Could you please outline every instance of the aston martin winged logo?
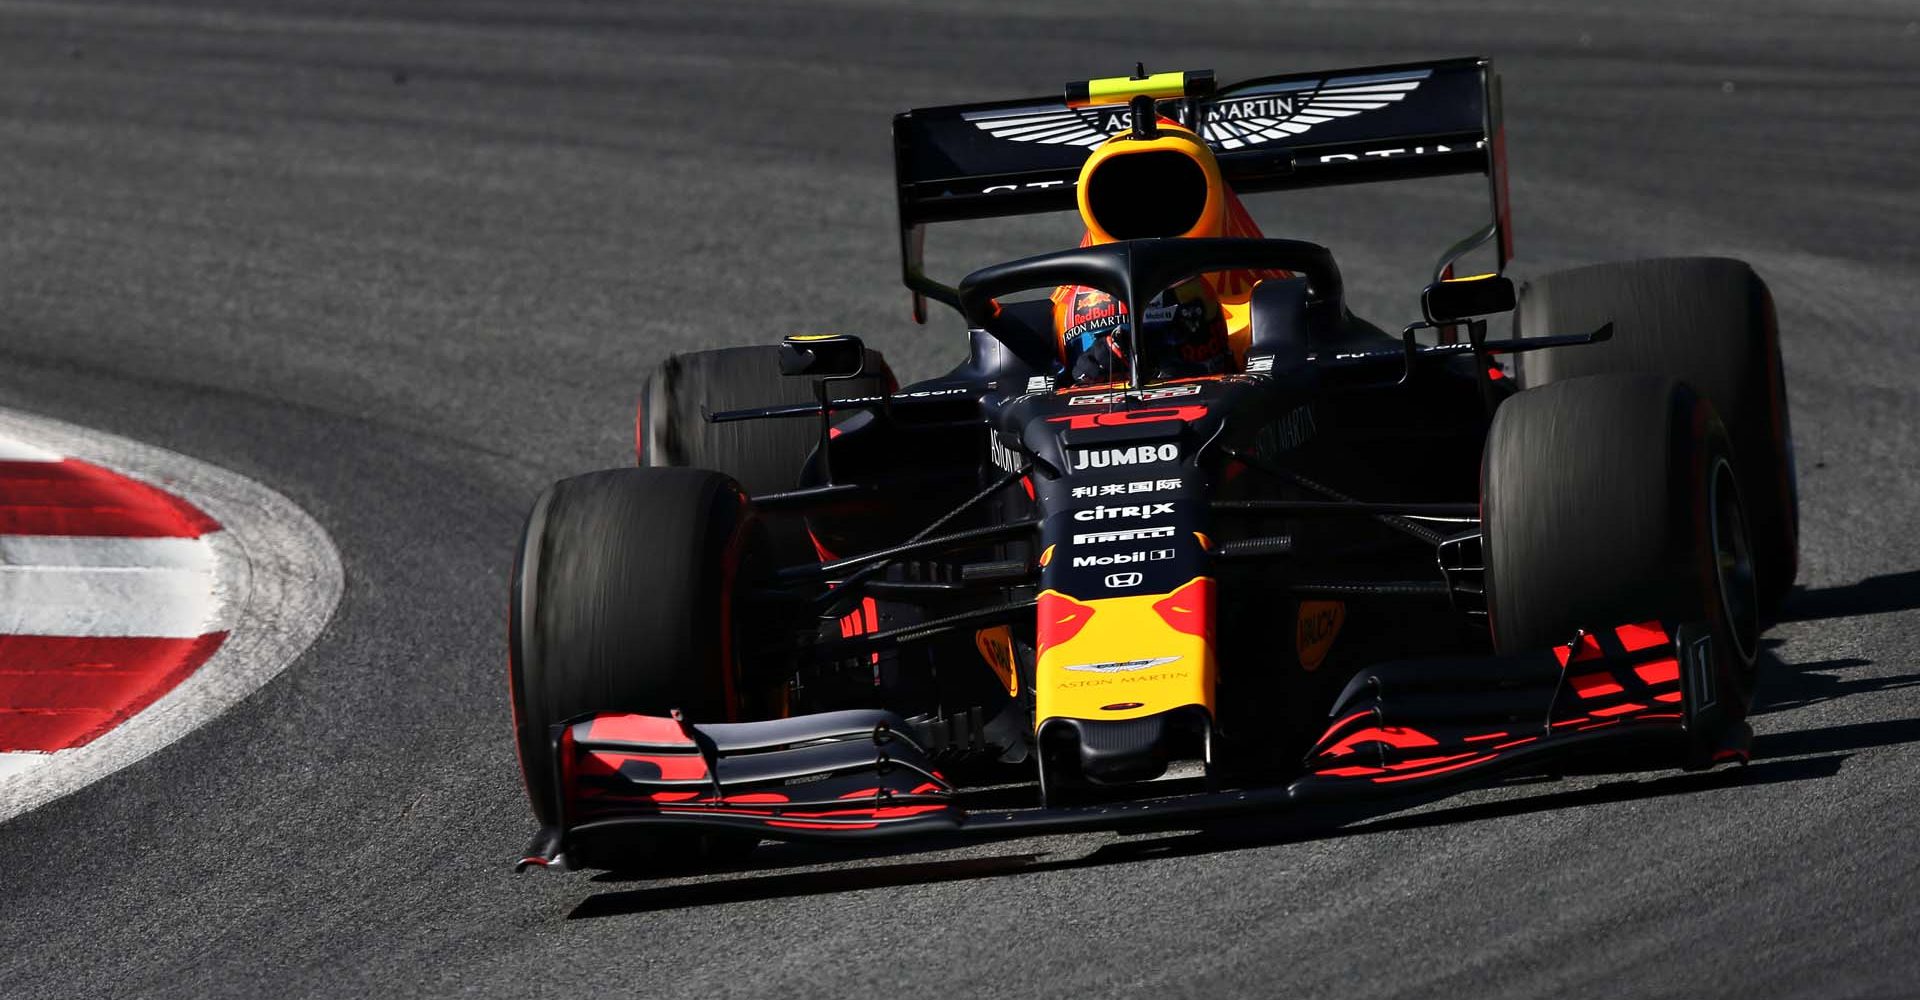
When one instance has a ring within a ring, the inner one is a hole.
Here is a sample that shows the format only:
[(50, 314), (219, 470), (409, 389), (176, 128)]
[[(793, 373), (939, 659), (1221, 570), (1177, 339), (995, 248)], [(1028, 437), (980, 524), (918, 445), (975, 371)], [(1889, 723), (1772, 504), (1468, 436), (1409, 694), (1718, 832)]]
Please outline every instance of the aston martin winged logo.
[(1229, 150), (1302, 134), (1323, 123), (1384, 108), (1399, 102), (1418, 88), (1431, 71), (1426, 69), (1396, 73), (1283, 83), (1225, 94), (1210, 103), (1205, 116), (1204, 138), (1217, 147)]
[[(1217, 149), (1231, 150), (1299, 135), (1320, 124), (1391, 106), (1416, 90), (1432, 71), (1425, 69), (1391, 73), (1286, 82), (1235, 89), (1206, 101), (1202, 136)], [(1124, 106), (1070, 108), (1060, 105), (1034, 105), (1029, 107), (965, 113), (965, 119), (996, 138), (1012, 141), (1091, 148), (1132, 127), (1130, 115)]]
[(996, 138), (1053, 145), (1071, 145), (1090, 148), (1099, 145), (1113, 134), (1130, 128), (1130, 117), (1124, 108), (1069, 108), (1062, 105), (1036, 105), (1017, 109), (964, 113), (964, 118)]

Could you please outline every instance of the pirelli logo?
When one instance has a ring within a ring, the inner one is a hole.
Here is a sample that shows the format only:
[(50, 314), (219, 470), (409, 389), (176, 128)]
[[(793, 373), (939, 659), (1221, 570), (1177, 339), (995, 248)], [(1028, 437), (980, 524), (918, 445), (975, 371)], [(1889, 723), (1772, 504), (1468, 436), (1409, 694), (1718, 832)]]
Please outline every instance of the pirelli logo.
[(1178, 529), (1172, 526), (1163, 527), (1120, 530), (1077, 534), (1073, 535), (1073, 544), (1078, 545), (1100, 544), (1126, 542), (1174, 537)]

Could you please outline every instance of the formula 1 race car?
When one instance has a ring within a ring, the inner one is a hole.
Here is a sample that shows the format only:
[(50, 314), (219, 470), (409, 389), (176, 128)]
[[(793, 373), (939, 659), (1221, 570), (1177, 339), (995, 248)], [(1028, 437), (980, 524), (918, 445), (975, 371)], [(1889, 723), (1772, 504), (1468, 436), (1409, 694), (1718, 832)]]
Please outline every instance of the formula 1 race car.
[[(1585, 267), (1512, 284), (1498, 77), (1482, 58), (1260, 78), (1222, 87), (1203, 71), (1072, 82), (1062, 97), (913, 110), (893, 121), (904, 274), (920, 322), (933, 299), (965, 317), (968, 357), (947, 375), (904, 387), (855, 336), (823, 335), (669, 357), (645, 381), (636, 427), (638, 465), (561, 480), (537, 500), (511, 584), (510, 674), (520, 765), (540, 828), (522, 865), (632, 869), (733, 857), (766, 839), (952, 838), (1193, 824), (1225, 813), (1423, 790), (1581, 765), (1700, 768), (1746, 757), (1759, 635), (1796, 575), (1796, 487), (1774, 307), (1761, 279), (1735, 259), (1655, 259)], [(1315, 243), (1263, 237), (1238, 200), (1246, 193), (1451, 174), (1488, 177), (1489, 221), (1440, 256), (1418, 320), (1391, 334), (1351, 314), (1333, 254)], [(927, 276), (920, 247), (934, 222), (1077, 209), (1087, 230), (1079, 247), (982, 268), (950, 287)], [(1455, 277), (1456, 265), (1477, 252), (1498, 261), (1494, 273)], [(1511, 312), (1512, 336), (1490, 337), (1488, 316)]]

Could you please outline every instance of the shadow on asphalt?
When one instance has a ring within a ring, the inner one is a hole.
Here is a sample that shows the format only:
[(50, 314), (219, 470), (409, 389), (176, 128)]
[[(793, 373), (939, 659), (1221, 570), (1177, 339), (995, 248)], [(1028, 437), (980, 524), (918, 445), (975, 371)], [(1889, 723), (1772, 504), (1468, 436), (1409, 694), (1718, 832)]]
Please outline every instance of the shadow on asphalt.
[[(1855, 657), (1787, 664), (1770, 651), (1764, 649), (1761, 653), (1761, 680), (1752, 715), (1761, 716), (1855, 695), (1892, 690), (1920, 685), (1920, 673), (1885, 676), (1835, 676), (1834, 672), (1869, 666), (1875, 661)], [(1778, 646), (1778, 641), (1769, 641), (1767, 645)]]
[[(1820, 757), (1760, 762), (1744, 768), (1612, 782), (1600, 786), (1446, 808), (1339, 827), (1294, 816), (1237, 821), (1231, 826), (1105, 844), (1083, 857), (1050, 858), (1046, 853), (1013, 853), (988, 857), (913, 862), (733, 878), (605, 892), (584, 899), (569, 915), (569, 919), (590, 919), (740, 902), (812, 896), (1097, 867), (1159, 858), (1184, 857), (1502, 818), (1580, 806), (1653, 799), (1723, 788), (1730, 789), (1826, 778), (1837, 774), (1847, 754), (1835, 753)], [(1868, 740), (1859, 746), (1879, 746), (1890, 733), (1854, 733)], [(1920, 720), (1912, 732), (1890, 742), (1920, 741)], [(1770, 745), (1768, 753), (1804, 752)], [(1417, 803), (1399, 802), (1385, 807), (1398, 810)], [(1826, 742), (1844, 746), (1846, 737)]]
[(1835, 587), (1796, 590), (1784, 601), (1782, 621), (1806, 621), (1920, 609), (1920, 569), (1871, 577), (1852, 584)]
[(730, 903), (823, 895), (870, 889), (925, 885), (993, 877), (1065, 866), (1060, 862), (1043, 863), (1044, 854), (1019, 853), (989, 857), (874, 865), (851, 868), (769, 875), (600, 893), (581, 902), (569, 915), (568, 919), (587, 919)]

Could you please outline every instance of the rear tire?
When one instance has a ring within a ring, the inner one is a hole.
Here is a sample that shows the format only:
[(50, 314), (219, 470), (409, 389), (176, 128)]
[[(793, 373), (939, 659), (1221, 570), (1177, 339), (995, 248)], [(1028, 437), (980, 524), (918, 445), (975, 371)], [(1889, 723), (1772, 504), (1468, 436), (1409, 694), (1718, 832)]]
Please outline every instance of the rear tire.
[[(801, 418), (775, 418), (718, 424), (707, 421), (702, 408), (709, 412), (815, 402), (813, 379), (781, 375), (778, 346), (754, 345), (671, 355), (655, 367), (643, 382), (636, 426), (636, 458), (640, 466), (705, 468), (724, 473), (742, 485), (750, 495), (795, 489), (806, 461), (818, 442), (818, 420)], [(830, 395), (835, 399), (887, 394), (898, 387), (882, 353), (869, 349), (863, 376), (830, 382)]]
[(1519, 393), (1500, 405), (1489, 432), (1483, 464), (1482, 505), (1490, 623), (1497, 651), (1521, 652), (1565, 645), (1578, 629), (1595, 630), (1655, 619), (1708, 622), (1713, 630), (1728, 723), (1743, 719), (1752, 698), (1760, 616), (1735, 460), (1725, 432), (1711, 405), (1684, 383), (1652, 375), (1601, 375), (1558, 382)]
[(1531, 387), (1594, 374), (1645, 373), (1669, 376), (1688, 383), (1711, 403), (1726, 425), (1741, 482), (1755, 551), (1762, 608), (1770, 618), (1789, 592), (1797, 572), (1798, 517), (1796, 476), (1774, 304), (1766, 285), (1745, 262), (1724, 258), (1668, 258), (1604, 264), (1548, 274), (1522, 288), (1514, 322), (1515, 336), (1527, 337), (1588, 332), (1609, 321), (1615, 325), (1612, 339), (1606, 343), (1521, 355), (1523, 385)]
[[(542, 826), (559, 822), (551, 730), (560, 723), (591, 713), (626, 711), (663, 716), (678, 708), (689, 721), (721, 721), (734, 715), (731, 621), (734, 585), (749, 543), (750, 511), (738, 484), (716, 472), (692, 469), (614, 469), (561, 480), (538, 499), (529, 517), (513, 576), (509, 626), (509, 676), (519, 758), (529, 799)], [(620, 867), (656, 859), (679, 861), (713, 854), (717, 844), (696, 838), (622, 838), (619, 842), (580, 846), (571, 853), (586, 867)]]
[[(815, 402), (813, 379), (781, 375), (777, 345), (754, 345), (672, 355), (655, 367), (643, 383), (636, 421), (636, 459), (640, 466), (703, 468), (725, 473), (753, 496), (798, 488), (806, 462), (819, 443), (818, 419), (789, 417), (715, 424), (706, 420), (704, 412)], [(766, 522), (771, 556), (783, 564), (811, 561), (816, 555), (799, 517), (780, 517)], [(834, 400), (884, 394), (897, 390), (897, 383), (881, 352), (868, 350), (863, 376), (829, 383)]]

